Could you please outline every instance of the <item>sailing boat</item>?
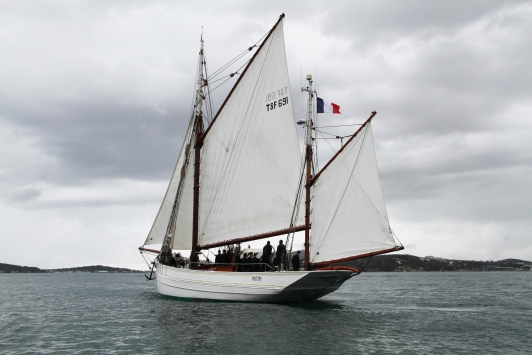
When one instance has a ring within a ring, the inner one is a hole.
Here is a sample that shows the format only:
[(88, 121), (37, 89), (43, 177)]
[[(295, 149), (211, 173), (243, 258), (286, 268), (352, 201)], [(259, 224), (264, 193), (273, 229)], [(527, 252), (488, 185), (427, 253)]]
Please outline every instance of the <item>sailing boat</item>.
[[(306, 128), (305, 151), (301, 154), (298, 141), (286, 60), (282, 15), (263, 40), (211, 122), (205, 128), (203, 107), (209, 84), (205, 69), (203, 38), (199, 55), (194, 109), (170, 183), (155, 221), (140, 251), (157, 255), (151, 266), (156, 275), (157, 289), (160, 294), (179, 298), (263, 302), (301, 302), (315, 300), (336, 290), (346, 281), (361, 271), (344, 263), (403, 249), (391, 231), (380, 184), (372, 136), (371, 121), (377, 112), (371, 115), (320, 171), (314, 170), (313, 110), (316, 93), (311, 76), (307, 76), (308, 86), (301, 89), (308, 93), (308, 118), (299, 123)], [(252, 271), (243, 271), (234, 264), (220, 265), (198, 258), (204, 251), (214, 248), (233, 247), (238, 251), (240, 243), (269, 238), (286, 234), (287, 251), (274, 269), (266, 259)], [(290, 270), (290, 254), (294, 233), (303, 231), (305, 236), (304, 270)], [(171, 258), (173, 250), (191, 250), (190, 259), (180, 263)], [(151, 249), (156, 244), (161, 245), (161, 249)]]

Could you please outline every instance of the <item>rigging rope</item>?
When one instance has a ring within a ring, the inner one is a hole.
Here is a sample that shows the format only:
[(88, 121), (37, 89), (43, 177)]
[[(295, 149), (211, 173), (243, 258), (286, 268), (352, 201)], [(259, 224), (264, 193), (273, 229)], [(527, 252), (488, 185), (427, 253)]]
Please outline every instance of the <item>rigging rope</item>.
[(297, 223), (297, 219), (299, 215), (299, 212), (301, 204), (302, 194), (304, 183), (305, 176), (306, 158), (306, 153), (303, 151), (301, 160), (300, 179), (294, 207), (292, 214), (290, 227), (289, 228), (290, 231), (288, 232), (285, 244), (288, 248), (289, 242), (291, 247), (287, 250), (291, 253), (293, 247), (293, 243), (295, 236), (294, 228)]
[(335, 154), (336, 152), (336, 151), (331, 145), (328, 140), (333, 138), (327, 138), (323, 137), (323, 135), (321, 131), (317, 131), (320, 132), (320, 135), (321, 133), (323, 138), (315, 138), (318, 139), (325, 139), (328, 144), (333, 151)]
[[(210, 84), (208, 80), (204, 80), (204, 87), (208, 88), (206, 89), (207, 92), (203, 91), (204, 98), (205, 97), (206, 97), (205, 101), (207, 105), (207, 114), (205, 117), (209, 125), (211, 123), (213, 115), (212, 98), (210, 94), (210, 89), (209, 84)], [(205, 56), (204, 54), (204, 59), (205, 77), (208, 77), (208, 70), (206, 62)]]
[(212, 76), (206, 78), (209, 80), (210, 80), (214, 78), (220, 74), (226, 69), (244, 56), (250, 51), (247, 49), (236, 57), (221, 67), (212, 74), (210, 75)]
[(359, 126), (363, 124), (350, 124), (348, 125), (335, 125), (329, 126), (313, 127), (316, 128), (324, 128), (341, 127), (354, 126), (359, 125)]
[(248, 53), (252, 51), (254, 47), (255, 48), (259, 46), (256, 45), (261, 42), (269, 33), (271, 31), (268, 31), (254, 44), (250, 47), (249, 47), (227, 63), (217, 70), (212, 74), (211, 73), (211, 77), (207, 77), (208, 81), (209, 80), (215, 77), (230, 66), (240, 59)]

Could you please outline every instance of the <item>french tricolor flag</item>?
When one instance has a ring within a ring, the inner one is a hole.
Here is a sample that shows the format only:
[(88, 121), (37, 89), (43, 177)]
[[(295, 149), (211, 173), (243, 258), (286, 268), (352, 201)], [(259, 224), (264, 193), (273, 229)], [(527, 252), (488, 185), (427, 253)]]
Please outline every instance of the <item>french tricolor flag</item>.
[(340, 106), (334, 103), (328, 102), (318, 97), (317, 100), (317, 113), (327, 113), (340, 114)]

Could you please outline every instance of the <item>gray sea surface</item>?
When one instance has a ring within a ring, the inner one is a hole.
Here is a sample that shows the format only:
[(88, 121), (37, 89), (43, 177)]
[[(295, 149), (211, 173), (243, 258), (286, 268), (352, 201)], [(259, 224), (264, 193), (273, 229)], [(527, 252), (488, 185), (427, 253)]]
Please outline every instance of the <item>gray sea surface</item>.
[(185, 301), (162, 298), (156, 291), (154, 281), (146, 281), (143, 274), (0, 274), (0, 354), (301, 354), (532, 354), (532, 272), (420, 272), (416, 273), (364, 273), (350, 280), (336, 292), (316, 302), (292, 305)]

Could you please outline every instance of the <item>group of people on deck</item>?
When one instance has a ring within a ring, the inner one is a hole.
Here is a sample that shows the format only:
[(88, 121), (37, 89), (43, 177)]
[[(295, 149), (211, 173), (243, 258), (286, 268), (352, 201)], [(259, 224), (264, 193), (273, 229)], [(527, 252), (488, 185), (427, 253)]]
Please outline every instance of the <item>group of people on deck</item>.
[(181, 253), (177, 252), (176, 253), (172, 253), (171, 249), (167, 249), (166, 253), (164, 258), (161, 258), (163, 263), (173, 267), (185, 267), (186, 263), (185, 259), (181, 256)]
[[(285, 265), (283, 265), (286, 255), (286, 246), (284, 245), (282, 240), (280, 240), (276, 251), (268, 240), (267, 244), (263, 248), (263, 252), (261, 258), (257, 258), (258, 252), (246, 252), (240, 251), (240, 247), (238, 246), (234, 249), (231, 248), (227, 250), (218, 250), (218, 253), (215, 257), (215, 264), (219, 266), (229, 266), (236, 265), (236, 271), (253, 272), (259, 271), (262, 266), (264, 270), (280, 270), (285, 269)], [(298, 250), (291, 260), (294, 271), (300, 271), (300, 262), (299, 258), (300, 252)]]

